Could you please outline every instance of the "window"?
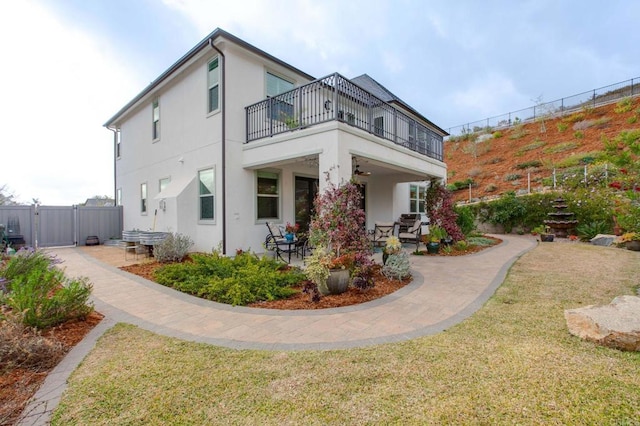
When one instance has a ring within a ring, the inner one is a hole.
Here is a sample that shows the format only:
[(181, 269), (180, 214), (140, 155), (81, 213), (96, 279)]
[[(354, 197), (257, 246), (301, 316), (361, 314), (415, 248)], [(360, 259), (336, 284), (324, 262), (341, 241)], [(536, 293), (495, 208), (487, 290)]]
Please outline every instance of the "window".
[[(266, 92), (267, 98), (274, 97), (282, 93), (292, 90), (295, 84), (275, 75), (267, 72), (266, 85)], [(269, 109), (269, 116), (271, 119), (283, 121), (293, 118), (294, 114), (294, 109), (293, 104), (282, 99), (277, 99), (268, 105)]]
[(140, 188), (141, 204), (141, 213), (146, 215), (147, 211), (147, 185), (146, 183), (142, 183)]
[(121, 130), (119, 129), (117, 129), (115, 134), (116, 142), (115, 150), (116, 152), (116, 158), (120, 158), (121, 156)]
[(121, 206), (122, 204), (122, 189), (120, 188), (119, 187), (116, 191), (116, 206)]
[(259, 171), (257, 174), (257, 220), (272, 219), (279, 219), (279, 175), (276, 173)]
[(410, 213), (425, 213), (425, 204), (426, 190), (426, 186), (420, 185), (410, 185)]
[(271, 73), (267, 72), (267, 88), (266, 93), (267, 97), (272, 97), (291, 90), (294, 88), (294, 83), (277, 76)]
[(199, 187), (199, 220), (214, 220), (214, 168), (198, 171)]
[(161, 192), (167, 187), (171, 180), (170, 177), (166, 177), (168, 178), (163, 178), (159, 180), (159, 192)]
[(219, 60), (220, 59), (216, 58), (208, 63), (208, 112), (210, 113), (218, 109), (219, 109), (219, 84), (220, 80), (219, 67)]
[(152, 140), (156, 140), (160, 138), (160, 115), (159, 102), (157, 99), (153, 101), (152, 108)]
[(374, 120), (374, 134), (384, 137), (384, 117), (380, 116), (381, 117), (375, 117)]

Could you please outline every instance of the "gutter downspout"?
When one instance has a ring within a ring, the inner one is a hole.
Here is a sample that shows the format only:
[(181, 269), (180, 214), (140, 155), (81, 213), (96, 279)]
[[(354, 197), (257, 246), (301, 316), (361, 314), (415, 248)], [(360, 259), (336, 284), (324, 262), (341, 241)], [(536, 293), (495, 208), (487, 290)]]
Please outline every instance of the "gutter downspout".
[(107, 129), (112, 131), (114, 139), (113, 140), (113, 185), (114, 205), (117, 205), (117, 190), (116, 173), (117, 151), (117, 128), (113, 128), (107, 127)]
[(222, 175), (222, 253), (224, 256), (227, 252), (226, 223), (226, 138), (226, 110), (225, 106), (226, 102), (226, 95), (225, 90), (226, 84), (225, 73), (226, 63), (225, 56), (221, 50), (220, 50), (214, 45), (213, 38), (210, 38), (208, 42), (209, 46), (216, 51), (223, 58), (221, 74), (222, 84), (222, 89), (221, 93), (222, 97), (222, 101), (221, 105), (222, 111), (221, 120), (222, 118), (221, 139), (222, 137), (221, 143), (222, 157), (221, 161)]

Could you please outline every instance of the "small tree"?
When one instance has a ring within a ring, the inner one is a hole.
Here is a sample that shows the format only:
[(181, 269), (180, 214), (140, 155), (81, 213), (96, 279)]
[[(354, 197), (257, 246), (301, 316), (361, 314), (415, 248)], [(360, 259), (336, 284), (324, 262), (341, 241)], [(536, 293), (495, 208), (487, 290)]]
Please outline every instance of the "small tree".
[(15, 201), (15, 194), (11, 193), (7, 185), (1, 185), (0, 188), (0, 205), (15, 205), (19, 204)]
[(434, 178), (431, 182), (426, 194), (426, 211), (431, 223), (439, 226), (445, 229), (448, 235), (456, 242), (464, 239), (464, 236), (456, 222), (458, 216), (454, 209), (454, 203), (451, 191), (447, 190), (445, 186), (440, 184)]
[(325, 247), (337, 255), (343, 253), (363, 254), (367, 255), (371, 253), (370, 243), (367, 237), (365, 225), (366, 217), (364, 210), (360, 207), (362, 198), (358, 185), (351, 181), (339, 186), (328, 181), (329, 187), (322, 193), (318, 194), (314, 203), (315, 209), (315, 214), (312, 218), (310, 226), (310, 240), (313, 245)]

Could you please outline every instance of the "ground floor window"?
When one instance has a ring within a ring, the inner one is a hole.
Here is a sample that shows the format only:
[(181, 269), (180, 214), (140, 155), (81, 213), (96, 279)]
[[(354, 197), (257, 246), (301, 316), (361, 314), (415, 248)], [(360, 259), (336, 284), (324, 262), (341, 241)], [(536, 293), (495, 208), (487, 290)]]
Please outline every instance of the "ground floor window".
[(425, 213), (425, 206), (426, 186), (422, 185), (410, 185), (410, 213)]
[(116, 193), (116, 206), (121, 206), (122, 204), (122, 190), (121, 188), (117, 188)]
[(279, 186), (279, 174), (274, 172), (257, 171), (257, 220), (278, 219), (279, 217), (279, 207), (280, 203)]
[(214, 220), (214, 196), (215, 192), (214, 181), (214, 169), (211, 168), (198, 171), (199, 189), (199, 220)]

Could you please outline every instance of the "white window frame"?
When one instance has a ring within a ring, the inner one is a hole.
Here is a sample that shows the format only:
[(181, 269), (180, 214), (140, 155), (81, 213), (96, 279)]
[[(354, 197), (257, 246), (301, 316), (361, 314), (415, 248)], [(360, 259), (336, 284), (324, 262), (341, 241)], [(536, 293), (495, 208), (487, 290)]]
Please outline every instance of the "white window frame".
[(140, 184), (140, 211), (141, 215), (147, 215), (148, 211), (148, 187), (147, 182), (144, 182)]
[[(198, 194), (198, 210), (197, 208), (198, 222), (200, 223), (207, 224), (211, 224), (215, 223), (216, 215), (216, 171), (215, 167), (209, 167), (201, 169), (197, 170)], [(204, 172), (211, 172), (213, 177), (211, 193), (207, 194), (201, 194), (201, 174)], [(202, 199), (210, 197), (213, 199), (212, 208), (213, 209), (211, 218), (202, 218)]]
[[(280, 171), (268, 170), (257, 170), (255, 176), (255, 184), (256, 220), (257, 223), (265, 223), (269, 221), (280, 221), (282, 208), (281, 204), (282, 200), (281, 198), (282, 188), (281, 189), (282, 180)], [(259, 198), (277, 198), (277, 217), (259, 217)], [(278, 179), (276, 184), (277, 192), (276, 194), (260, 194), (258, 181), (261, 177)]]
[(160, 138), (160, 111), (159, 98), (155, 98), (152, 102), (152, 141), (158, 141)]
[[(221, 78), (220, 71), (220, 58), (221, 57), (217, 56), (207, 62), (207, 114), (213, 114), (220, 110), (221, 106), (221, 99), (220, 82)], [(212, 108), (212, 89), (217, 89), (217, 105), (215, 105), (215, 108)], [(213, 71), (211, 67), (215, 62), (215, 67)], [(211, 73), (215, 70), (214, 74)]]
[(159, 192), (161, 192), (168, 186), (171, 181), (171, 177), (166, 177), (159, 179), (158, 184)]
[[(426, 185), (410, 184), (409, 189), (409, 212), (413, 213), (426, 214), (426, 202), (425, 200), (427, 187)], [(412, 189), (414, 186), (416, 189), (416, 198), (412, 197)], [(414, 210), (411, 206), (415, 203), (416, 208)], [(421, 201), (423, 207), (421, 212), (420, 205)]]

